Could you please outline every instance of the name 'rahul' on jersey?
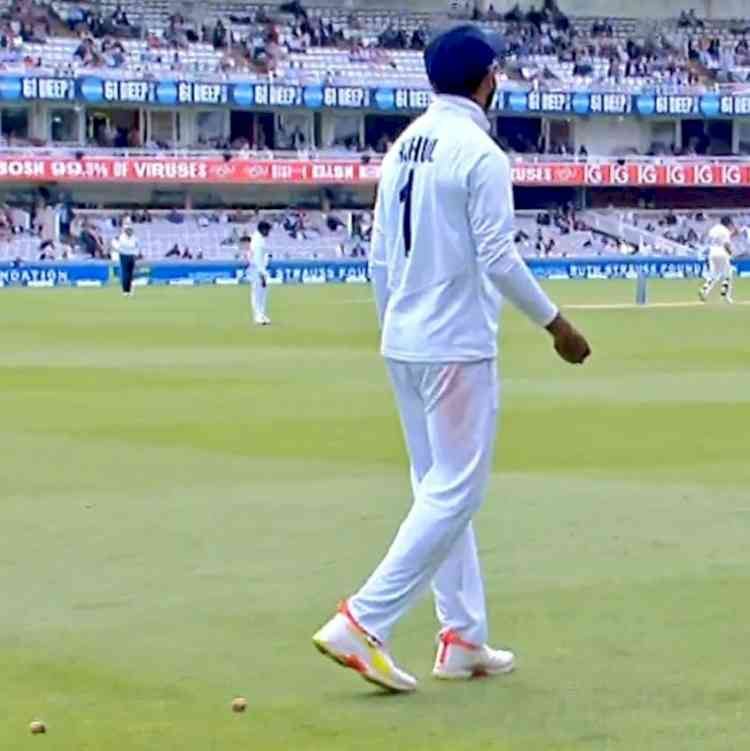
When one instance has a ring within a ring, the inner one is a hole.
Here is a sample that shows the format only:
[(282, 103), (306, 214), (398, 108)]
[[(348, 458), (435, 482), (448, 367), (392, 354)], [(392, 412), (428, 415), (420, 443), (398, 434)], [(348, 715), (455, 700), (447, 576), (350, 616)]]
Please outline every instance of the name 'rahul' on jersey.
[(405, 140), (401, 145), (399, 151), (399, 161), (402, 163), (430, 163), (434, 162), (434, 153), (438, 143), (438, 139), (432, 139), (421, 136)]

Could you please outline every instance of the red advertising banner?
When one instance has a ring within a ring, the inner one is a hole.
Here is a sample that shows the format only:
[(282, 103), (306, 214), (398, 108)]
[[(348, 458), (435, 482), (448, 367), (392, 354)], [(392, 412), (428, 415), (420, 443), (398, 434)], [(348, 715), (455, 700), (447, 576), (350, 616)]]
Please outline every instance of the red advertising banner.
[(660, 162), (656, 160), (643, 160), (633, 161), (615, 160), (601, 161), (594, 160), (580, 163), (549, 162), (533, 163), (515, 162), (513, 166), (513, 183), (520, 186), (632, 187), (750, 187), (750, 162), (697, 160), (693, 161), (675, 160)]
[(0, 155), (0, 182), (127, 183), (147, 183), (276, 184), (365, 184), (377, 182), (380, 166), (351, 161), (325, 160), (266, 160), (235, 158), (230, 159), (194, 157), (144, 157), (84, 156), (79, 159), (72, 156), (59, 157), (47, 155), (34, 156)]
[[(0, 183), (58, 182), (75, 183), (225, 184), (230, 185), (246, 184), (371, 185), (379, 179), (379, 163), (364, 164), (355, 160), (316, 159), (309, 160), (158, 156), (128, 157), (106, 156), (72, 156), (0, 154)], [(527, 161), (515, 158), (512, 169), (514, 185), (535, 187), (552, 186), (587, 187), (750, 187), (750, 160), (713, 161), (709, 160), (591, 160), (584, 162)]]

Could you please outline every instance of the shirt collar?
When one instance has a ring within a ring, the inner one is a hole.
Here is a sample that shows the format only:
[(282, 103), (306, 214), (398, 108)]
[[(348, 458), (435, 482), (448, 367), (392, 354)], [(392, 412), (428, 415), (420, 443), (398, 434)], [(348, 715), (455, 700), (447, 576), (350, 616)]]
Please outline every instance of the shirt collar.
[(429, 109), (437, 112), (442, 111), (449, 111), (460, 115), (467, 116), (486, 132), (491, 131), (491, 125), (485, 113), (478, 103), (468, 98), (461, 96), (442, 94), (435, 94)]

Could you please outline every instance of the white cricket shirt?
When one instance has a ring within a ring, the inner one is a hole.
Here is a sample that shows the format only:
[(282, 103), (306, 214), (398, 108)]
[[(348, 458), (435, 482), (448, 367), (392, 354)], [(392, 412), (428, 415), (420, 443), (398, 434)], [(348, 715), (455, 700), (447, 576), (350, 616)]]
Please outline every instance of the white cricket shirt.
[(383, 161), (375, 213), (371, 253), (371, 272), (382, 325), (382, 352), (387, 358), (415, 362), (456, 362), (489, 359), (497, 355), (498, 320), (504, 295), (539, 325), (548, 325), (558, 312), (526, 267), (514, 244), (514, 209), (510, 163), (488, 134), (490, 124), (480, 106), (464, 97), (437, 95), (428, 110), (402, 133)]
[(708, 239), (711, 253), (716, 254), (720, 253), (728, 255), (726, 248), (727, 244), (731, 244), (732, 238), (730, 230), (720, 223), (711, 228), (708, 234)]
[(253, 270), (259, 273), (267, 273), (267, 267), (266, 238), (260, 232), (256, 230), (252, 236), (251, 240), (252, 254), (252, 262)]
[(112, 241), (112, 245), (117, 252), (121, 255), (137, 255), (138, 249), (138, 241), (135, 235), (129, 236), (123, 233)]

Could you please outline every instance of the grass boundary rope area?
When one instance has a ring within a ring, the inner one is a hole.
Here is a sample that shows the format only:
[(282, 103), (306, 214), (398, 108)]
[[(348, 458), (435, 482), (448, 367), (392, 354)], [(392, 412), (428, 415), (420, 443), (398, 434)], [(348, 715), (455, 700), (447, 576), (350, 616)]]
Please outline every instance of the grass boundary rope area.
[[(549, 339), (508, 306), (502, 324), (502, 416), (498, 447), (487, 499), (476, 521), (494, 643), (515, 649), (519, 670), (507, 677), (448, 686), (430, 679), (437, 624), (428, 597), (399, 625), (392, 652), (421, 682), (415, 696), (382, 698), (355, 676), (330, 666), (312, 648), (311, 636), (377, 562), (410, 504), (410, 489), (401, 433), (379, 348), (371, 290), (341, 286), (275, 287), (270, 296), (271, 328), (252, 327), (246, 288), (139, 288), (132, 300), (113, 290), (0, 292), (0, 453), (0, 528), (6, 532), (0, 552), (0, 695), (0, 749), (26, 751), (45, 744), (55, 751), (382, 751), (603, 751), (722, 751), (749, 747), (746, 664), (742, 659), (750, 613), (748, 570), (750, 375), (747, 341), (750, 310), (746, 305), (698, 304), (696, 280), (651, 283), (652, 305), (633, 315), (633, 281), (545, 282), (545, 286), (592, 340), (593, 356), (585, 368), (568, 368), (553, 356)], [(740, 279), (735, 299), (750, 300), (750, 281)], [(44, 740), (29, 731), (32, 720), (45, 723)], [(246, 712), (232, 712), (235, 697), (247, 699)]]

